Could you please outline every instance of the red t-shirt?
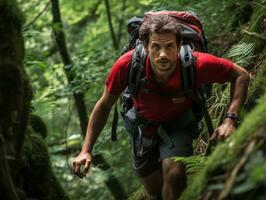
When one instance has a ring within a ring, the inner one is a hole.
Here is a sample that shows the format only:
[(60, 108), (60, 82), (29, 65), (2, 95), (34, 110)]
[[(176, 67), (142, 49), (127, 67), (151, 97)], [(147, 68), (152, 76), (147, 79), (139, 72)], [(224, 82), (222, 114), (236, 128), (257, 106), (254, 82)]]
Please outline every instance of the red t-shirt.
[[(157, 84), (153, 76), (151, 69), (149, 56), (146, 61), (146, 81), (140, 88), (135, 98), (133, 99), (134, 105), (139, 111), (139, 113), (142, 118), (156, 122), (162, 122), (174, 119), (177, 115), (181, 114), (189, 108), (191, 107), (191, 100), (185, 97), (182, 93), (182, 88), (181, 84), (179, 63), (177, 63), (176, 69), (170, 77), (168, 81), (162, 87)], [(196, 84), (198, 85), (208, 83), (223, 83), (229, 81), (231, 78), (233, 63), (229, 60), (217, 57), (206, 53), (194, 52), (193, 54), (196, 59), (195, 67), (196, 69)], [(117, 95), (121, 94), (127, 86), (129, 73), (129, 65), (133, 53), (133, 49), (119, 58), (114, 64), (106, 80), (106, 85), (110, 94)], [(175, 93), (180, 90), (180, 94), (172, 95), (166, 95), (170, 93)]]

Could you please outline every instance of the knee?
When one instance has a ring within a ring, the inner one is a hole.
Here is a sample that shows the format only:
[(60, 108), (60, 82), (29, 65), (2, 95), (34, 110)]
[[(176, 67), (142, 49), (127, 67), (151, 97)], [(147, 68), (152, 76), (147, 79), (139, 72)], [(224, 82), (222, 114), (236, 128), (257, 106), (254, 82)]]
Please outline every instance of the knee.
[(159, 188), (156, 186), (152, 184), (145, 184), (144, 186), (145, 190), (150, 196), (155, 197), (160, 196), (161, 194), (161, 188)]
[(187, 177), (186, 176), (185, 168), (182, 164), (178, 163), (175, 163), (175, 164), (168, 166), (164, 171), (164, 182), (167, 184), (169, 184), (174, 186), (179, 185), (177, 186), (181, 187), (185, 188), (186, 186)]
[(149, 177), (144, 177), (140, 178), (140, 180), (143, 185), (145, 189), (148, 194), (154, 197), (157, 197), (161, 195), (162, 188), (163, 184), (163, 178), (161, 172), (156, 172), (148, 176)]

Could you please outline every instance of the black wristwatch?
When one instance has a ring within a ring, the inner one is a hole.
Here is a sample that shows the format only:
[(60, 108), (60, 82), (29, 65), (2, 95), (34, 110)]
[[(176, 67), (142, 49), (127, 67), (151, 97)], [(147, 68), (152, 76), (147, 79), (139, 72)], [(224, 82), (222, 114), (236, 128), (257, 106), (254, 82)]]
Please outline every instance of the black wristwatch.
[(237, 114), (233, 112), (229, 112), (231, 113), (226, 113), (225, 118), (229, 118), (236, 122), (238, 122), (239, 118)]

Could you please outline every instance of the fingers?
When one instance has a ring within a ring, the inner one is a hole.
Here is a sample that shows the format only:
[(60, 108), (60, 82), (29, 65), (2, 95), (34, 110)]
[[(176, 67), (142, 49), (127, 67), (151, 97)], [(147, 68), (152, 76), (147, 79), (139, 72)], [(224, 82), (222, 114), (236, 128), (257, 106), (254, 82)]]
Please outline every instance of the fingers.
[(74, 160), (73, 163), (73, 173), (77, 175), (80, 171), (80, 169), (81, 163), (78, 162)]
[(210, 141), (216, 140), (218, 135), (218, 131), (216, 130), (215, 129), (210, 139)]
[(223, 133), (218, 133), (217, 140), (219, 141), (223, 141), (225, 138), (225, 134)]
[[(73, 169), (72, 167), (73, 174), (77, 175), (78, 177), (83, 178), (87, 173), (89, 169), (91, 162), (92, 159), (90, 155), (81, 155), (83, 156), (79, 156), (74, 159), (73, 164)], [(81, 168), (84, 164), (84, 169), (82, 170)]]
[(90, 167), (91, 160), (87, 159), (85, 163), (83, 174), (85, 177)]
[(83, 178), (84, 176), (82, 172), (81, 174), (80, 168), (81, 170), (81, 166), (85, 163), (83, 161), (81, 162), (75, 161), (74, 159), (73, 164), (73, 174), (74, 174), (80, 178)]
[(223, 141), (225, 139), (225, 135), (223, 134), (219, 128), (215, 130), (212, 135), (210, 139), (210, 140), (214, 145), (217, 141), (220, 142), (218, 141)]

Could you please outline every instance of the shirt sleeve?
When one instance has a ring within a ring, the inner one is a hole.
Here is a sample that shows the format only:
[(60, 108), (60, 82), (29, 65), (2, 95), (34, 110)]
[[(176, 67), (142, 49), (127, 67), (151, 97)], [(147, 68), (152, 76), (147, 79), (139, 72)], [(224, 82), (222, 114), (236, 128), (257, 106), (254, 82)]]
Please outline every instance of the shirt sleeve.
[(227, 59), (222, 58), (209, 54), (205, 53), (195, 52), (194, 54), (196, 57), (196, 81), (197, 85), (207, 83), (224, 83), (230, 81), (232, 77), (233, 69), (233, 62)]
[(132, 50), (123, 55), (119, 58), (117, 59), (109, 73), (106, 79), (105, 84), (107, 88), (109, 93), (113, 95), (120, 95), (122, 92), (126, 87), (128, 83), (129, 69), (129, 63), (130, 63), (133, 51), (134, 50)]

